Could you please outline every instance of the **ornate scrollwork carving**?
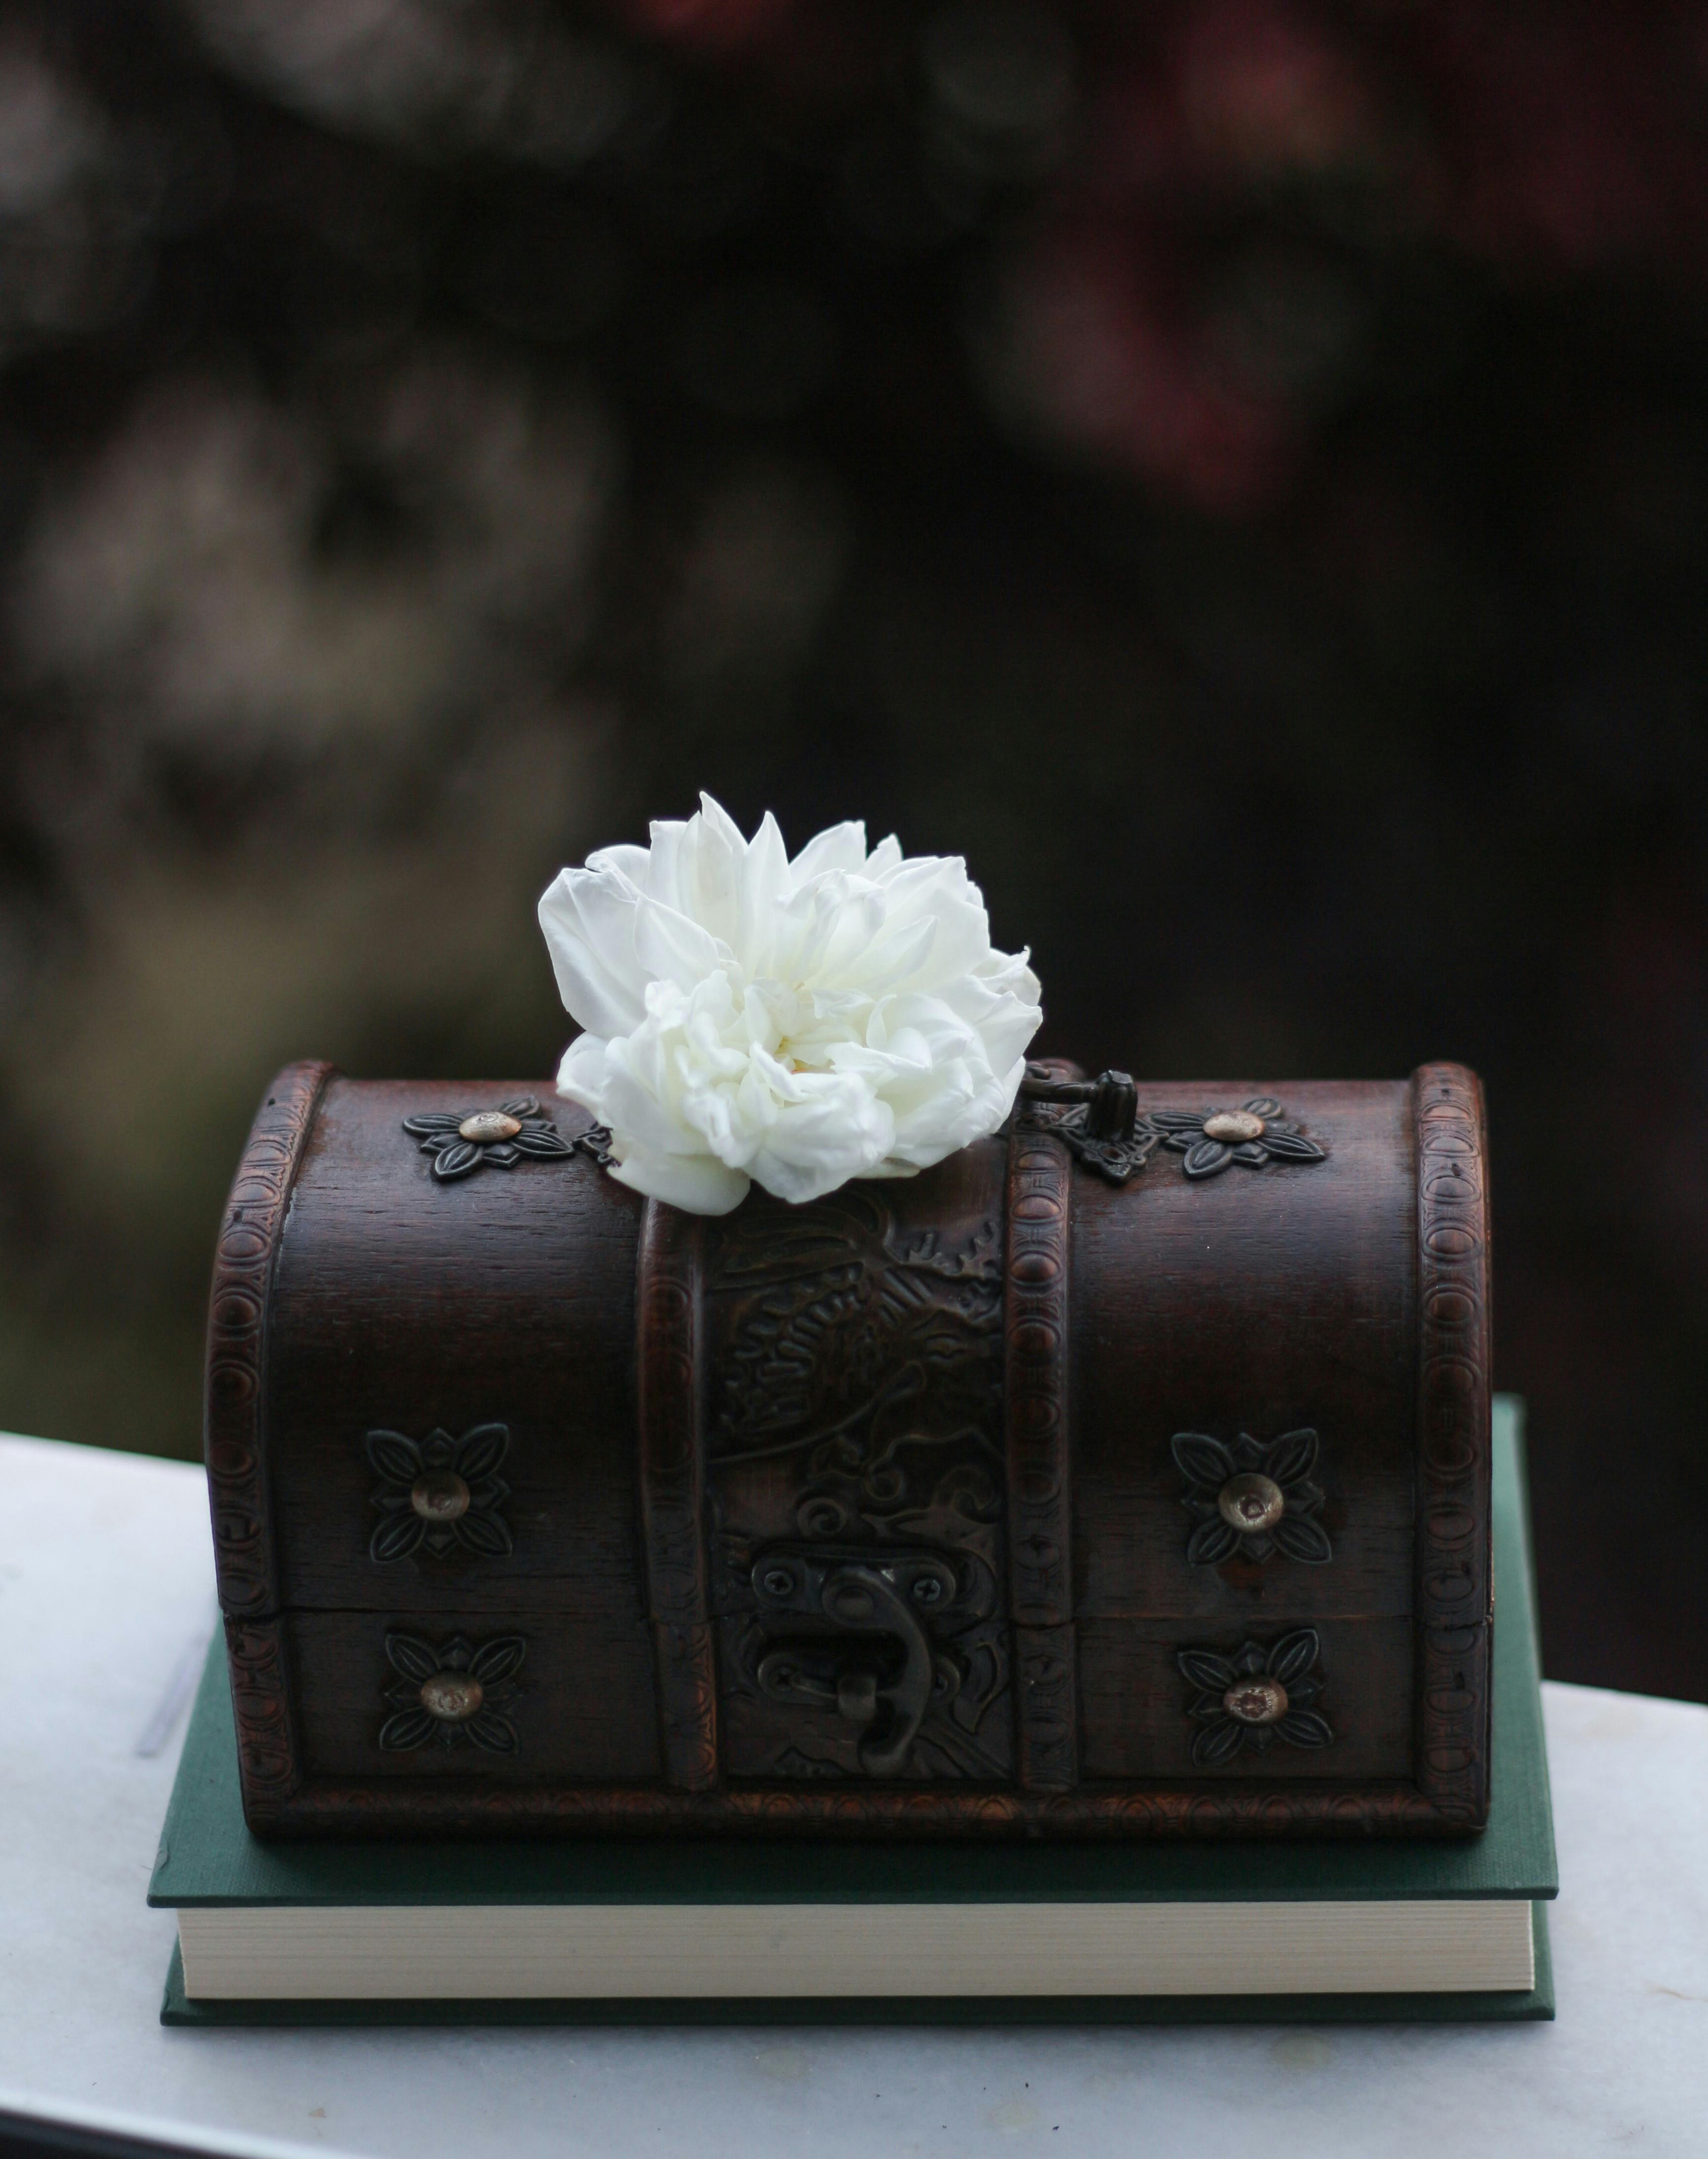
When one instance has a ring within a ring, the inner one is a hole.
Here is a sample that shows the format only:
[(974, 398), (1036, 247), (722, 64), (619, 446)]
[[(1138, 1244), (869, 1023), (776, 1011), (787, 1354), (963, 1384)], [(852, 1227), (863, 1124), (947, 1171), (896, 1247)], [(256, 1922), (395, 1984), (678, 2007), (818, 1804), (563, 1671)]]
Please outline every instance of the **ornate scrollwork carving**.
[(725, 1768), (735, 1776), (1001, 1779), (1012, 1769), (1009, 1649), (1002, 1611), (1003, 1461), (997, 1434), (1002, 1370), (1002, 1281), (996, 1220), (978, 1219), (959, 1244), (905, 1227), (886, 1198), (858, 1186), (802, 1209), (754, 1198), (715, 1228), (705, 1281), (713, 1338), (706, 1462), (715, 1527), (714, 1591), (722, 1631)]

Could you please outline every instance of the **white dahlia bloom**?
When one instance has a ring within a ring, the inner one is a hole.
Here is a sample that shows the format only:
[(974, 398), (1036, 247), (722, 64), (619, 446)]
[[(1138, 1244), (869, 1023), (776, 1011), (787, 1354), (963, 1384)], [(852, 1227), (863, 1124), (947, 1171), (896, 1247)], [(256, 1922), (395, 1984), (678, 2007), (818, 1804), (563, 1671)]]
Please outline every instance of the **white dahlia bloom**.
[(811, 1201), (857, 1177), (909, 1176), (999, 1127), (1012, 1105), (1040, 1018), (1039, 986), (1026, 959), (993, 950), (982, 896), (959, 858), (903, 858), (893, 836), (867, 852), (863, 825), (846, 822), (818, 835), (791, 861), (770, 814), (749, 842), (716, 801), (703, 795), (698, 815), (651, 826), (650, 845), (608, 847), (562, 873), (541, 899), (540, 917), (566, 1008), (585, 1030), (564, 1055), (557, 1089), (610, 1128), (616, 1177), (643, 1193), (698, 1214), (722, 1214), (739, 1204), (753, 1181), (790, 1202)]

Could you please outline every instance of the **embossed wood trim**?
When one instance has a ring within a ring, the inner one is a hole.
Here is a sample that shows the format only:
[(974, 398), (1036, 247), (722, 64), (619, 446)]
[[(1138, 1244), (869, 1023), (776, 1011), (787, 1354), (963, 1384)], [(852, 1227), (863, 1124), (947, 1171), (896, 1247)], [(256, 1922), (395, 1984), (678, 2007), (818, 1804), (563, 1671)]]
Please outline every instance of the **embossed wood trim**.
[(1017, 1680), (1017, 1763), (1019, 1783), (1030, 1792), (1065, 1789), (1077, 1778), (1077, 1659), (1073, 1608), (1069, 1401), (1069, 1279), (1072, 1159), (1066, 1144), (1051, 1133), (1020, 1123), (1011, 1139), (1007, 1176), (1004, 1391), (1008, 1509), (1010, 1604)]
[(258, 1111), (231, 1188), (217, 1242), (210, 1306), (204, 1431), (219, 1593), (225, 1613), (237, 1617), (260, 1616), (277, 1610), (279, 1595), (261, 1430), (267, 1321), (272, 1276), (291, 1188), (317, 1107), (334, 1068), (324, 1062), (306, 1061), (285, 1067), (273, 1080)]
[(1237, 1835), (1246, 1839), (1462, 1835), (1473, 1826), (1462, 1815), (1447, 1815), (1411, 1785), (1390, 1784), (1359, 1789), (1261, 1783), (1254, 1778), (1248, 1785), (1081, 1786), (1066, 1794), (803, 1783), (785, 1790), (740, 1787), (693, 1793), (661, 1787), (490, 1785), (483, 1791), (413, 1780), (406, 1794), (391, 1786), (314, 1781), (264, 1815), (268, 1833), (363, 1836), (376, 1834), (711, 1834), (909, 1838), (942, 1835), (962, 1841), (1038, 1836), (1136, 1839)]
[(639, 1492), (647, 1571), (648, 1611), (655, 1651), (665, 1775), (671, 1784), (691, 1793), (709, 1789), (718, 1778), (716, 1667), (708, 1613), (704, 1521), (704, 1457), (701, 1406), (701, 1228), (696, 1219), (656, 1200), (647, 1202), (639, 1244), (637, 1313)]
[(1412, 1076), (1412, 1099), (1416, 1136), (1419, 1367), (1416, 1582), (1417, 1673), (1416, 1774), (1420, 1791), (1445, 1817), (1469, 1827), (1483, 1824), (1488, 1811), (1491, 1641), (1491, 1426), (1488, 1198), (1481, 1086), (1475, 1074), (1457, 1064), (1421, 1066)]
[(277, 1618), (248, 1620), (227, 1618), (224, 1623), (241, 1783), (246, 1815), (252, 1827), (272, 1821), (275, 1810), (291, 1799), (299, 1783), (298, 1757), (283, 1639), (283, 1622)]

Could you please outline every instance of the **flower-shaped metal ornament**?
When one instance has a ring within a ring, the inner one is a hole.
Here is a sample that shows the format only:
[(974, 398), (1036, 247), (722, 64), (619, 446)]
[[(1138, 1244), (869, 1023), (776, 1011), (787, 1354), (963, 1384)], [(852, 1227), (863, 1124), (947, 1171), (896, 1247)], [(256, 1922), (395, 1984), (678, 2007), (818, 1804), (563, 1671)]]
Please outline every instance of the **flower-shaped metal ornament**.
[(507, 1101), (493, 1109), (465, 1113), (426, 1113), (403, 1119), (403, 1129), (419, 1142), (421, 1151), (432, 1157), (432, 1175), (438, 1181), (453, 1181), (488, 1166), (510, 1170), (525, 1158), (561, 1158), (570, 1157), (595, 1135), (587, 1132), (568, 1140), (541, 1112), (537, 1098), (527, 1095)]
[(526, 1644), (522, 1636), (499, 1636), (476, 1646), (458, 1635), (440, 1647), (412, 1634), (393, 1631), (385, 1637), (386, 1654), (398, 1680), (386, 1690), (385, 1700), (394, 1711), (380, 1729), (377, 1743), (384, 1751), (410, 1752), (433, 1744), (449, 1749), (467, 1744), (494, 1754), (514, 1754), (520, 1746), (516, 1730), (503, 1711), (518, 1693), (512, 1677), (524, 1660)]
[(1184, 1154), (1183, 1171), (1188, 1178), (1199, 1179), (1216, 1175), (1234, 1163), (1258, 1169), (1271, 1160), (1307, 1163), (1326, 1160), (1326, 1149), (1299, 1131), (1297, 1124), (1285, 1117), (1276, 1098), (1259, 1097), (1246, 1102), (1239, 1111), (1152, 1111), (1146, 1113), (1149, 1123), (1159, 1132), (1163, 1147)]
[(513, 1549), (510, 1528), (499, 1511), (511, 1489), (495, 1473), (507, 1453), (510, 1433), (505, 1425), (491, 1422), (474, 1427), (458, 1440), (437, 1428), (420, 1442), (392, 1430), (375, 1430), (365, 1434), (364, 1450), (380, 1483), (371, 1494), (371, 1503), (381, 1514), (370, 1542), (370, 1557), (384, 1564), (422, 1551), (439, 1557), (458, 1548), (488, 1557), (506, 1556)]
[(1322, 1714), (1305, 1706), (1321, 1694), (1323, 1680), (1315, 1669), (1321, 1648), (1315, 1629), (1306, 1628), (1287, 1633), (1265, 1649), (1248, 1639), (1230, 1658), (1206, 1649), (1184, 1649), (1177, 1653), (1177, 1667), (1196, 1691), (1187, 1712), (1200, 1724), (1190, 1749), (1194, 1766), (1205, 1768), (1226, 1764), (1247, 1747), (1261, 1754), (1276, 1742), (1311, 1748), (1332, 1743), (1334, 1734)]
[(1194, 1564), (1215, 1565), (1237, 1556), (1263, 1562), (1276, 1551), (1305, 1564), (1322, 1564), (1333, 1557), (1329, 1537), (1316, 1518), (1326, 1496), (1311, 1478), (1319, 1453), (1317, 1431), (1302, 1427), (1265, 1442), (1242, 1432), (1231, 1444), (1198, 1432), (1177, 1432), (1169, 1442), (1175, 1462), (1188, 1484), (1182, 1504), (1196, 1521), (1187, 1544), (1187, 1558)]

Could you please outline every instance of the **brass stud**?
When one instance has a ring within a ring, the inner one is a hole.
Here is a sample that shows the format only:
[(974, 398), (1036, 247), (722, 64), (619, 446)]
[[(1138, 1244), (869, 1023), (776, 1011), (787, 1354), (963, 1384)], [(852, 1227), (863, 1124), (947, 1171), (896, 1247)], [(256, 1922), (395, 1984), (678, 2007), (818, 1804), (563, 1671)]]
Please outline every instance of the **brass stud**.
[(495, 1111), (478, 1113), (465, 1118), (458, 1127), (459, 1136), (464, 1141), (483, 1144), (513, 1140), (521, 1129), (520, 1121), (504, 1112)]
[(1255, 1473), (1239, 1475), (1225, 1482), (1218, 1494), (1217, 1506), (1223, 1520), (1236, 1530), (1252, 1535), (1271, 1530), (1285, 1513), (1286, 1499), (1281, 1487), (1267, 1476)]
[(1265, 1129), (1265, 1120), (1250, 1111), (1217, 1112), (1205, 1120), (1203, 1128), (1205, 1137), (1213, 1141), (1234, 1145), (1255, 1141), (1262, 1136)]
[(1240, 1724), (1254, 1727), (1272, 1725), (1286, 1714), (1289, 1704), (1286, 1689), (1276, 1680), (1260, 1676), (1242, 1680), (1225, 1691), (1222, 1702), (1227, 1714)]
[(470, 1675), (453, 1672), (438, 1672), (421, 1683), (420, 1697), (422, 1706), (439, 1721), (453, 1723), (466, 1722), (481, 1708), (484, 1693), (480, 1683)]
[(446, 1523), (456, 1520), (466, 1513), (471, 1503), (471, 1494), (466, 1481), (454, 1472), (442, 1469), (426, 1472), (412, 1486), (410, 1496), (411, 1509), (424, 1520), (432, 1523)]

